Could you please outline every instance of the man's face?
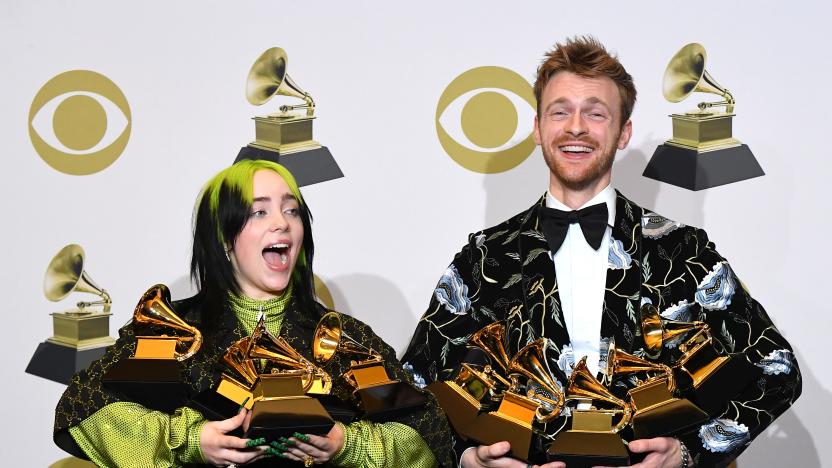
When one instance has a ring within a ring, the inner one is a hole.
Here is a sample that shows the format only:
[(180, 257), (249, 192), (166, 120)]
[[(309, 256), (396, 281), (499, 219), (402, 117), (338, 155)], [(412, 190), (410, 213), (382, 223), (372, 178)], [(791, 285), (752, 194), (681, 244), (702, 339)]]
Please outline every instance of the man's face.
[(612, 164), (617, 149), (625, 149), (631, 135), (631, 123), (629, 119), (622, 128), (621, 121), (621, 96), (614, 82), (607, 77), (585, 78), (570, 72), (559, 72), (549, 80), (541, 95), (540, 116), (535, 118), (535, 142), (540, 145), (550, 172), (550, 184), (575, 191), (587, 189), (600, 189), (609, 183)]

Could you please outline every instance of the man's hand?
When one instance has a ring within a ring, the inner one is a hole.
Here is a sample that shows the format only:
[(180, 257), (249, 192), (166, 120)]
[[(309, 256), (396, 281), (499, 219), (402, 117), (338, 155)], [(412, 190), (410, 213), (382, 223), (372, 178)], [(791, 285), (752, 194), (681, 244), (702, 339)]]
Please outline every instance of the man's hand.
[(649, 453), (642, 462), (631, 466), (631, 468), (679, 468), (681, 463), (681, 452), (680, 443), (676, 438), (662, 437), (650, 439), (640, 439), (629, 442), (628, 447), (629, 451), (635, 453)]
[(481, 467), (496, 468), (526, 468), (530, 467), (541, 468), (567, 468), (563, 462), (552, 462), (542, 465), (531, 465), (513, 458), (506, 456), (510, 450), (510, 444), (505, 441), (486, 446), (479, 446), (472, 450), (466, 450), (462, 457), (461, 464), (462, 468), (477, 468)]
[(231, 464), (246, 464), (263, 456), (266, 449), (261, 447), (253, 448), (247, 448), (246, 443), (249, 440), (231, 436), (225, 434), (243, 426), (247, 427), (250, 419), (250, 411), (243, 409), (235, 416), (226, 420), (209, 422), (203, 425), (200, 437), (200, 447), (207, 462), (216, 466), (227, 466)]

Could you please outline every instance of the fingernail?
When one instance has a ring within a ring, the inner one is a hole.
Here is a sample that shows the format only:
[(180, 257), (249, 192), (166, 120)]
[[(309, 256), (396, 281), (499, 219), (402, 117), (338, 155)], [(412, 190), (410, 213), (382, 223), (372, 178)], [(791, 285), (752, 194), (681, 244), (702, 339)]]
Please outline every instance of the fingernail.
[(310, 438), (307, 435), (296, 432), (292, 435), (296, 438), (304, 442), (309, 442)]
[(278, 456), (283, 456), (283, 452), (270, 447), (269, 447), (266, 452)]
[(250, 448), (251, 447), (262, 445), (266, 443), (266, 439), (264, 438), (257, 438), (259, 439), (254, 439), (247, 441), (246, 446)]
[(281, 451), (282, 452), (288, 451), (289, 447), (281, 443), (272, 441), (270, 444), (271, 446)]
[(238, 413), (244, 409), (247, 402), (249, 401), (250, 397), (246, 397), (242, 403), (241, 402), (240, 406), (238, 410)]
[(286, 445), (290, 446), (294, 446), (295, 444), (296, 443), (292, 440), (288, 439), (284, 437), (279, 437), (278, 441)]

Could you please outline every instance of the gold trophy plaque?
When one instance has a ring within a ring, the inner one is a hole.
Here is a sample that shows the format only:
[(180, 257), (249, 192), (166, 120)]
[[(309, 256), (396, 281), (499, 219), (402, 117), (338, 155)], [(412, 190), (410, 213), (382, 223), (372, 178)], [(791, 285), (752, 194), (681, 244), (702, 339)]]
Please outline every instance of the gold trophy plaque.
[(116, 341), (109, 336), (109, 324), (111, 301), (109, 294), (95, 283), (84, 269), (85, 255), (83, 248), (76, 244), (70, 244), (61, 249), (50, 262), (44, 277), (44, 294), (48, 300), (55, 302), (63, 300), (72, 292), (90, 293), (99, 296), (102, 300), (90, 302), (86, 301), (78, 302), (75, 309), (52, 313), (53, 335), (44, 342), (39, 345), (25, 372), (61, 383), (68, 384), (74, 373), (86, 368), (89, 364), (103, 355), (106, 348)]
[(328, 149), (313, 139), (313, 123), (315, 118), (315, 103), (311, 95), (302, 89), (287, 73), (288, 59), (286, 52), (282, 48), (272, 47), (261, 54), (250, 69), (246, 84), (246, 99), (253, 105), (263, 105), (277, 95), (303, 100), (303, 103), (279, 105), (279, 112), (253, 118), (255, 125), (255, 139), (240, 151), (235, 162), (244, 159), (261, 159), (270, 160), (282, 164), (290, 170), (300, 186), (308, 185), (344, 176)]
[[(644, 176), (692, 190), (700, 190), (765, 175), (748, 147), (732, 136), (732, 124), (736, 102), (729, 90), (718, 83), (705, 68), (707, 55), (703, 45), (692, 43), (683, 47), (670, 61), (666, 68), (663, 81), (663, 95), (670, 102), (680, 102), (695, 92), (718, 94), (724, 100), (716, 102), (700, 102), (697, 110), (678, 114), (672, 114), (673, 137), (658, 147), (643, 173)], [(725, 111), (715, 111), (716, 107), (724, 107)]]

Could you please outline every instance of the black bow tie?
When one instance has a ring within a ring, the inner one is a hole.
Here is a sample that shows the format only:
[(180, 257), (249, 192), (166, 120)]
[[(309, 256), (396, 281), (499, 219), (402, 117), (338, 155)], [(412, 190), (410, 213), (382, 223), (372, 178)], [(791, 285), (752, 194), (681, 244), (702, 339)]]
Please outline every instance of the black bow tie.
[(542, 206), (539, 213), (543, 232), (550, 247), (551, 253), (557, 253), (564, 240), (570, 224), (579, 223), (584, 236), (588, 244), (596, 250), (600, 247), (607, 226), (608, 214), (606, 203), (601, 203), (575, 211), (564, 211)]

